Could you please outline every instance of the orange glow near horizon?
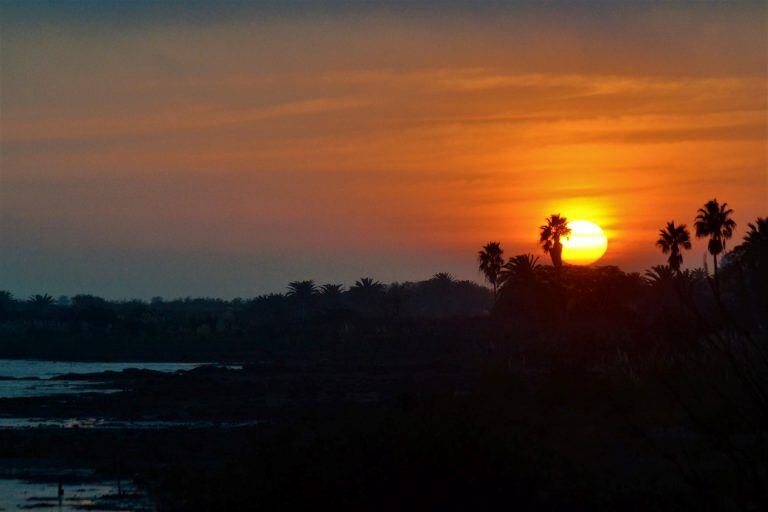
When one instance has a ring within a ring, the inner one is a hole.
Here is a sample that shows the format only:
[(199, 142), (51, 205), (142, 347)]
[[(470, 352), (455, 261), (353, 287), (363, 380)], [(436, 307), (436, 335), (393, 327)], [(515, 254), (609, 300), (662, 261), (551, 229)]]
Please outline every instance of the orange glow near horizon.
[[(577, 3), (478, 8), (431, 7), (428, 2), (408, 14), (361, 5), (312, 17), (309, 9), (290, 9), (279, 15), (257, 11), (210, 21), (202, 14), (193, 24), (179, 20), (47, 18), (0, 19), (3, 65), (0, 194), (0, 279), (17, 284), (19, 294), (93, 292), (128, 294), (247, 295), (283, 289), (286, 282), (303, 277), (349, 284), (365, 274), (383, 281), (422, 279), (440, 270), (480, 282), (474, 259), (482, 244), (499, 239), (507, 256), (540, 252), (537, 228), (552, 213), (596, 223), (611, 243), (599, 263), (637, 272), (666, 260), (653, 243), (667, 220), (691, 225), (697, 209), (714, 196), (735, 209), (736, 241), (768, 204), (768, 115), (765, 5), (616, 5), (605, 18), (601, 10)], [(684, 267), (701, 266), (707, 243), (698, 239), (684, 257)]]

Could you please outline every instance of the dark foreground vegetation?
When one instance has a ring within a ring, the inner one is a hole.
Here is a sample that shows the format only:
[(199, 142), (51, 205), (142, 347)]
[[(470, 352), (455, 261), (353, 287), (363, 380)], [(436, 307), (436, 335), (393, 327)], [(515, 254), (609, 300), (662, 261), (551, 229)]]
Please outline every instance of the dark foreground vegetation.
[(347, 291), (319, 291), (309, 282), (292, 283), (288, 293), (243, 301), (190, 300), (117, 303), (81, 296), (61, 305), (41, 297), (19, 303), (6, 296), (2, 308), (2, 355), (79, 357), (79, 349), (100, 355), (101, 343), (116, 357), (227, 359), (245, 363), (241, 369), (207, 367), (171, 375), (137, 371), (69, 378), (94, 379), (122, 391), (112, 395), (81, 394), (64, 400), (52, 397), (0, 399), (2, 416), (91, 417), (222, 422), (220, 426), (155, 430), (118, 429), (86, 431), (52, 429), (0, 431), (0, 458), (89, 465), (106, 474), (132, 478), (152, 491), (164, 510), (286, 510), (325, 507), (374, 509), (475, 509), (502, 504), (507, 508), (557, 510), (765, 510), (768, 505), (768, 228), (761, 218), (733, 251), (718, 250), (717, 272), (681, 270), (678, 258), (686, 243), (679, 225), (666, 226), (658, 244), (670, 261), (639, 276), (611, 267), (541, 266), (527, 254), (506, 260), (487, 245), (480, 265), (497, 269), (494, 292), (441, 275), (423, 283), (384, 286), (368, 280)]
[(299, 346), (317, 348), (328, 344), (332, 349), (341, 350), (360, 335), (375, 332), (387, 334), (415, 323), (423, 326), (451, 319), (485, 316), (493, 304), (493, 298), (488, 289), (468, 281), (456, 281), (449, 274), (441, 273), (426, 281), (385, 285), (370, 278), (362, 278), (347, 291), (341, 285), (327, 284), (319, 287), (311, 280), (291, 282), (286, 294), (269, 294), (246, 300), (192, 299), (164, 300), (158, 297), (148, 303), (140, 300), (110, 301), (89, 294), (55, 299), (48, 295), (36, 295), (25, 301), (17, 301), (7, 292), (0, 292), (0, 358), (50, 358), (62, 360), (179, 360), (199, 361), (246, 360)]

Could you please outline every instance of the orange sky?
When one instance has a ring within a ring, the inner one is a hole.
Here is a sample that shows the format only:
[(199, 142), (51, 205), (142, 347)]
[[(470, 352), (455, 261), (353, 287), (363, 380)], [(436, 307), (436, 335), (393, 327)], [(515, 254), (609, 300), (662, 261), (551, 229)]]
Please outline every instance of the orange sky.
[[(2, 32), (0, 195), (0, 285), (19, 294), (95, 292), (113, 297), (165, 295), (249, 296), (283, 288), (286, 281), (301, 278), (348, 283), (365, 274), (384, 280), (420, 279), (440, 270), (476, 280), (475, 252), (487, 240), (501, 240), (508, 254), (536, 251), (536, 228), (550, 212), (598, 222), (610, 238), (604, 262), (635, 271), (663, 261), (653, 245), (658, 228), (668, 220), (691, 223), (697, 207), (714, 196), (735, 208), (739, 237), (747, 221), (768, 213), (766, 10), (765, 5), (661, 4), (619, 8), (616, 4), (554, 4), (480, 10), (459, 6), (386, 9), (343, 5), (323, 11), (242, 9), (239, 13), (204, 11), (193, 17), (149, 9), (125, 18), (120, 11), (75, 12), (23, 8), (4, 5)], [(686, 264), (701, 265), (703, 245), (685, 254)]]

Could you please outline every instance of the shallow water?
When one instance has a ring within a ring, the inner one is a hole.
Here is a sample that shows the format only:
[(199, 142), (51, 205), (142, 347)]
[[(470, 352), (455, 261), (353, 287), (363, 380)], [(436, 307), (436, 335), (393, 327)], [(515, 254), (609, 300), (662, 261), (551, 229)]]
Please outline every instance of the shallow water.
[(122, 486), (123, 495), (118, 496), (118, 488), (116, 483), (107, 482), (81, 483), (63, 486), (64, 493), (61, 500), (57, 497), (58, 485), (54, 482), (37, 482), (18, 479), (0, 479), (0, 511), (12, 511), (24, 509), (57, 510), (61, 511), (88, 510), (121, 510), (134, 512), (155, 510), (150, 499), (146, 496), (138, 492), (132, 484), (126, 484)]
[[(68, 373), (92, 373), (108, 371), (120, 371), (130, 368), (169, 372), (193, 369), (207, 363), (171, 363), (111, 362), (107, 363), (91, 362), (66, 362), (27, 360), (0, 360), (0, 376), (31, 380), (0, 380), (0, 399), (26, 397), (47, 396), (88, 392), (111, 393), (121, 390), (104, 388), (101, 382), (89, 381), (51, 380), (52, 377)], [(235, 428), (255, 425), (256, 421), (238, 422), (183, 421), (147, 420), (116, 420), (98, 417), (70, 418), (0, 417), (0, 429), (58, 428), (67, 429), (128, 429), (151, 430), (171, 428)], [(238, 365), (227, 365), (231, 368), (238, 368)]]
[(101, 418), (0, 418), (0, 429), (58, 428), (69, 429), (121, 429), (154, 430), (173, 428), (235, 428), (253, 426), (259, 423), (253, 420), (247, 421), (229, 421), (225, 422), (203, 421), (135, 420), (112, 420)]
[(165, 372), (174, 372), (180, 370), (189, 370), (202, 365), (204, 363), (107, 362), (70, 362), (27, 360), (14, 360), (0, 359), (0, 377), (10, 377), (16, 379), (41, 379), (39, 380), (0, 380), (0, 398), (30, 397), (89, 392), (111, 393), (116, 390), (98, 388), (96, 383), (92, 382), (47, 380), (56, 376), (69, 373), (92, 373), (108, 371), (121, 371), (128, 368), (144, 369)]
[(108, 389), (101, 387), (97, 387), (99, 383), (74, 381), (22, 380), (0, 380), (0, 398), (32, 397), (89, 392), (107, 393), (120, 391), (115, 389)]
[(179, 370), (188, 370), (200, 366), (205, 363), (151, 362), (73, 362), (30, 360), (18, 360), (0, 359), (0, 376), (19, 378), (35, 377), (45, 379), (55, 376), (68, 373), (93, 373), (107, 371), (121, 371), (128, 368), (143, 369), (165, 372), (173, 372)]

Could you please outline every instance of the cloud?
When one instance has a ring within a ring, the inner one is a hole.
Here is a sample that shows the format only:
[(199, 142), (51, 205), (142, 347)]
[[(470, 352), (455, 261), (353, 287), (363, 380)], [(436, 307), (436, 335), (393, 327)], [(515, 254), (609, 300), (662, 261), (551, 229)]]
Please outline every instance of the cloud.
[[(535, 229), (553, 211), (595, 219), (615, 237), (606, 259), (635, 269), (657, 256), (650, 238), (668, 218), (684, 219), (712, 194), (729, 198), (742, 220), (764, 213), (767, 179), (764, 6), (618, 7), (609, 11), (565, 4), (492, 9), (442, 6), (421, 6), (409, 17), (387, 8), (341, 8), (316, 16), (289, 11), (244, 10), (236, 17), (215, 14), (175, 20), (166, 13), (152, 11), (123, 22), (117, 8), (89, 16), (12, 14), (17, 23), (2, 21), (0, 213), (3, 221), (3, 279), (35, 281), (24, 257), (39, 251), (49, 263), (62, 253), (77, 267), (77, 254), (153, 254), (164, 262), (194, 254), (207, 265), (252, 259), (269, 262), (271, 284), (294, 276), (279, 268), (280, 254), (309, 253), (351, 268), (375, 260), (371, 273), (394, 274), (418, 254), (423, 269), (448, 253), (455, 275), (473, 278), (475, 246), (490, 239), (502, 239), (509, 253), (535, 250)], [(213, 279), (206, 293), (218, 294)], [(325, 277), (320, 262), (314, 276)]]

